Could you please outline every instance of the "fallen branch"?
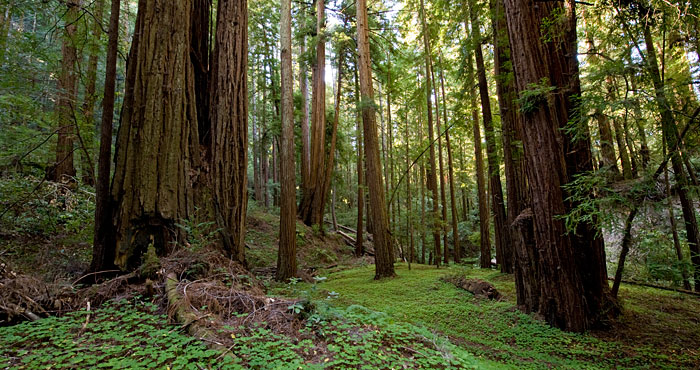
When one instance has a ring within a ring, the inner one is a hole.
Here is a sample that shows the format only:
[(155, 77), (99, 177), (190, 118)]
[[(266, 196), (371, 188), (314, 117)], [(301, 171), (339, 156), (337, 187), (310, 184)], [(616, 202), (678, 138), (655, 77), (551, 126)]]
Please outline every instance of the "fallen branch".
[[(628, 280), (621, 280), (621, 282), (626, 284), (640, 286), (648, 287), (663, 290), (670, 291), (687, 294), (696, 296), (700, 297), (700, 292), (698, 292), (677, 288), (675, 288), (659, 285)], [(608, 277), (608, 280), (614, 281), (614, 277)]]

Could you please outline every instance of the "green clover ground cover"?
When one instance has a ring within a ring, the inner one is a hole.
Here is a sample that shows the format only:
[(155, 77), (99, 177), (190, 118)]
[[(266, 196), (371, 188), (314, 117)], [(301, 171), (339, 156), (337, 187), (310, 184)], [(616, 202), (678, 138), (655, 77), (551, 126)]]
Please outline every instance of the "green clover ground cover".
[(156, 314), (157, 308), (149, 303), (136, 306), (122, 302), (118, 304), (110, 304), (91, 312), (91, 319), (82, 331), (88, 312), (84, 310), (70, 313), (62, 317), (53, 317), (9, 327), (0, 328), (0, 367), (6, 367), (22, 369), (83, 369), (87, 368), (124, 369), (179, 368), (186, 369), (200, 369), (196, 364), (212, 366), (220, 362), (233, 364), (233, 359), (229, 357), (218, 359), (220, 352), (209, 349), (197, 339), (181, 334), (176, 327), (167, 325), (167, 318)]
[(316, 311), (309, 316), (298, 337), (290, 337), (272, 332), (262, 323), (237, 330), (225, 326), (220, 335), (229, 339), (230, 351), (225, 353), (207, 348), (202, 342), (180, 332), (181, 326), (167, 325), (167, 317), (157, 314), (157, 307), (150, 303), (128, 303), (123, 301), (106, 305), (92, 312), (88, 325), (83, 328), (88, 312), (80, 311), (0, 329), (0, 368), (37, 369), (82, 369), (87, 368), (112, 369), (375, 369), (423, 368), (430, 369), (457, 369), (484, 368), (471, 354), (429, 331), (404, 323), (398, 323), (385, 314), (374, 312), (359, 306), (351, 306), (345, 309), (336, 309), (319, 302)]
[[(625, 338), (625, 332), (618, 338), (602, 340), (592, 335), (568, 333), (548, 326), (544, 323), (515, 309), (512, 277), (493, 271), (459, 267), (439, 268), (415, 264), (409, 272), (405, 264), (397, 264), (397, 278), (374, 281), (374, 266), (363, 267), (331, 274), (326, 281), (318, 285), (320, 290), (337, 292), (338, 298), (333, 303), (341, 308), (357, 304), (386, 314), (393, 320), (429, 328), (449, 336), (452, 341), (475, 355), (481, 364), (489, 363), (500, 368), (527, 369), (564, 368), (568, 369), (661, 368), (692, 368), (700, 362), (700, 355), (693, 346), (693, 341), (668, 338), (668, 333), (653, 334), (650, 327), (635, 329), (637, 335), (649, 332), (652, 337), (658, 336), (660, 341), (673, 343), (674, 347), (663, 348), (659, 343), (654, 344), (639, 338)], [(668, 307), (687, 307), (689, 311), (679, 311), (672, 321), (669, 317), (658, 318), (660, 328), (663, 322), (673, 322), (677, 325), (693, 325), (693, 317), (686, 317), (685, 312), (697, 312), (700, 306), (695, 298), (680, 297), (677, 293), (653, 292), (653, 297), (663, 297), (666, 301), (658, 307), (650, 306), (651, 299), (645, 290), (630, 286), (624, 286), (621, 290), (625, 311), (621, 321), (635, 320), (650, 323), (654, 318), (644, 311), (654, 310), (654, 315), (658, 316)], [(444, 276), (457, 273), (490, 281), (507, 297), (502, 302), (477, 299), (471, 294), (439, 279)], [(688, 329), (685, 334), (691, 335), (692, 330)]]

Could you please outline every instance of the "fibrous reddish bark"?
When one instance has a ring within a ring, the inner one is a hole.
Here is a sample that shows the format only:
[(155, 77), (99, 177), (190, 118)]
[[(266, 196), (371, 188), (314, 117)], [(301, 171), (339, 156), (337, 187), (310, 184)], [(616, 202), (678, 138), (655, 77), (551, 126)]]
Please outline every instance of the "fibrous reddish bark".
[(295, 277), (297, 273), (296, 252), (296, 202), (295, 179), (294, 148), (294, 117), (293, 84), (291, 32), (291, 0), (281, 0), (281, 21), (280, 25), (281, 45), (281, 108), (282, 130), (280, 150), (281, 154), (281, 165), (280, 234), (277, 263), (276, 280), (283, 281)]
[(248, 56), (247, 23), (247, 2), (243, 0), (219, 0), (217, 12), (216, 42), (212, 60), (210, 93), (211, 147), (211, 181), (213, 189), (213, 198), (214, 214), (220, 231), (221, 241), (226, 252), (233, 260), (245, 265), (245, 225), (247, 205), (248, 123), (248, 97), (247, 78)]
[(376, 110), (373, 102), (374, 96), (369, 41), (369, 30), (366, 0), (356, 0), (357, 16), (357, 33), (359, 74), (365, 150), (365, 157), (367, 168), (367, 182), (369, 193), (371, 211), (370, 216), (372, 220), (375, 254), (375, 279), (378, 279), (395, 276), (394, 267), (394, 253), (388, 225), (385, 196), (382, 184), (381, 165), (379, 157), (379, 148), (376, 118)]
[(140, 0), (135, 31), (127, 68), (126, 91), (115, 155), (115, 170), (111, 193), (115, 205), (114, 216), (116, 251), (115, 263), (122, 268), (133, 268), (139, 266), (141, 255), (149, 244), (153, 244), (159, 253), (164, 253), (180, 236), (175, 223), (190, 217), (194, 210), (192, 184), (193, 169), (199, 166), (199, 147), (194, 88), (193, 68), (189, 53), (192, 0), (180, 0), (163, 3), (152, 0)]

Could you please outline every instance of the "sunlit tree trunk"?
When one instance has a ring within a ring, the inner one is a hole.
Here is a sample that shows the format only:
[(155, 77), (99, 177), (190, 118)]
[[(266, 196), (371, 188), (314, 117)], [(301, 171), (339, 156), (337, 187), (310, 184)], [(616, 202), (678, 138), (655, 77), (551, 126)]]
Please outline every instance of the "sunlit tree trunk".
[(500, 266), (501, 272), (512, 273), (513, 269), (513, 256), (510, 232), (507, 222), (500, 173), (500, 160), (498, 155), (495, 131), (493, 127), (490, 98), (481, 44), (482, 40), (478, 12), (474, 3), (470, 3), (471, 24), (476, 64), (476, 69), (478, 77), (483, 119), (485, 138), (486, 139), (490, 201), (494, 224), (494, 231), (497, 262)]
[(528, 192), (525, 177), (525, 164), (522, 144), (522, 124), (521, 117), (515, 102), (517, 95), (515, 84), (515, 78), (510, 57), (511, 53), (507, 26), (503, 4), (503, 0), (494, 0), (492, 4), (493, 12), (494, 54), (495, 76), (501, 119), (506, 185), (508, 203), (507, 212), (507, 222), (510, 228), (513, 253), (516, 290), (518, 306), (525, 311), (536, 310), (537, 293), (538, 289), (536, 274), (537, 259), (536, 259), (531, 218), (527, 217), (518, 218), (529, 206)]
[(317, 25), (316, 32), (318, 39), (316, 47), (316, 58), (313, 66), (312, 81), (313, 86), (312, 99), (310, 150), (311, 150), (310, 163), (310, 181), (307, 188), (303, 190), (302, 199), (298, 210), (300, 217), (305, 224), (323, 227), (322, 222), (323, 211), (325, 204), (323, 197), (323, 189), (326, 160), (325, 136), (326, 126), (325, 108), (326, 100), (325, 69), (325, 38), (323, 34), (325, 30), (325, 5), (324, 0), (315, 0)]
[(381, 165), (379, 158), (379, 147), (376, 120), (376, 111), (373, 102), (374, 97), (369, 40), (369, 30), (366, 0), (356, 0), (357, 16), (357, 37), (359, 69), (365, 152), (365, 158), (367, 166), (367, 183), (372, 211), (370, 215), (372, 219), (375, 254), (375, 279), (395, 276), (394, 267), (394, 254), (391, 237), (389, 233), (384, 190), (382, 186)]
[(456, 202), (455, 185), (454, 164), (450, 139), (450, 133), (447, 115), (447, 109), (443, 67), (442, 58), (440, 58), (441, 69), (440, 70), (440, 79), (443, 104), (443, 115), (446, 128), (445, 135), (445, 139), (448, 158), (449, 183), (450, 191), (451, 221), (453, 233), (454, 247), (454, 254), (453, 256), (455, 263), (459, 263), (461, 258), (461, 247), (459, 238), (458, 221), (458, 205)]
[(362, 126), (361, 113), (361, 104), (359, 96), (359, 79), (356, 69), (354, 73), (355, 85), (356, 106), (357, 110), (356, 123), (357, 161), (358, 196), (357, 201), (357, 236), (355, 248), (355, 255), (360, 258), (364, 253), (364, 213), (365, 197), (364, 193), (365, 187), (363, 178), (365, 173), (364, 163)]

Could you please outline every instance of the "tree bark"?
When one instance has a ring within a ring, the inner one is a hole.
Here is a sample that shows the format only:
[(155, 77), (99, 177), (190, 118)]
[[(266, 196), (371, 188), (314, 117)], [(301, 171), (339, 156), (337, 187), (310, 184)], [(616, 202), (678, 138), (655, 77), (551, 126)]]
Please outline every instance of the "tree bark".
[[(489, 220), (488, 201), (486, 195), (486, 187), (484, 173), (484, 165), (478, 114), (478, 110), (476, 98), (476, 93), (472, 90), (469, 91), (472, 116), (473, 140), (474, 144), (476, 167), (479, 215), (480, 237), (480, 268), (491, 268), (491, 248), (490, 239)], [(471, 51), (467, 58), (467, 81), (474, 81), (474, 76), (473, 62)]]
[(484, 129), (486, 139), (490, 194), (491, 198), (491, 209), (493, 214), (497, 263), (500, 265), (501, 272), (508, 273), (513, 273), (513, 254), (510, 233), (507, 223), (500, 173), (500, 166), (496, 144), (496, 135), (493, 127), (491, 107), (483, 55), (481, 48), (482, 41), (478, 14), (475, 4), (470, 3), (472, 38), (474, 48), (481, 101)]
[[(435, 104), (436, 120), (438, 151), (438, 163), (440, 183), (441, 221), (441, 229), (443, 237), (443, 251), (442, 255), (444, 264), (447, 265), (449, 262), (449, 248), (447, 232), (447, 213), (446, 190), (443, 161), (442, 132), (440, 118), (439, 96), (440, 96), (439, 90), (437, 86), (437, 82), (435, 78), (432, 58), (430, 58), (430, 67), (431, 79), (433, 83), (433, 93), (436, 98)], [(444, 108), (442, 112), (446, 114)]]
[[(446, 129), (445, 134), (445, 139), (448, 158), (449, 181), (450, 193), (451, 217), (451, 221), (453, 233), (454, 253), (453, 257), (455, 263), (459, 263), (462, 255), (461, 247), (459, 238), (458, 221), (458, 205), (456, 201), (455, 186), (454, 164), (453, 159), (451, 146), (449, 129)], [(440, 72), (440, 78), (443, 106), (443, 113), (445, 126), (449, 128), (447, 117), (447, 108), (445, 89), (442, 57), (440, 57), (440, 63), (441, 67)]]
[(365, 187), (363, 178), (365, 171), (363, 159), (363, 142), (362, 128), (361, 105), (359, 91), (359, 80), (356, 69), (354, 73), (355, 81), (355, 90), (357, 114), (356, 119), (356, 127), (357, 133), (356, 137), (358, 154), (357, 159), (358, 196), (357, 225), (357, 234), (355, 250), (356, 257), (361, 257), (364, 253), (364, 228), (363, 224), (364, 220), (364, 213), (365, 197), (364, 193)]
[(58, 139), (56, 149), (56, 158), (54, 164), (49, 167), (47, 177), (53, 181), (73, 181), (76, 174), (74, 163), (74, 148), (76, 121), (77, 76), (75, 72), (75, 65), (77, 61), (77, 52), (75, 44), (75, 37), (80, 6), (80, 0), (68, 0), (64, 3), (67, 7), (63, 34), (61, 71), (58, 83), (58, 96), (56, 108), (58, 127)]
[[(517, 86), (520, 94), (537, 86), (542, 91), (534, 98), (530, 97), (523, 115), (523, 140), (532, 199), (532, 208), (536, 245), (539, 255), (538, 279), (540, 283), (539, 311), (551, 325), (571, 331), (584, 331), (596, 320), (603, 310), (604, 298), (608, 291), (605, 269), (605, 256), (601, 239), (595, 237), (596, 231), (591, 224), (581, 225), (574, 235), (569, 234), (561, 217), (574, 205), (564, 202), (567, 196), (561, 188), (577, 174), (592, 168), (587, 130), (582, 132), (585, 139), (577, 140), (561, 131), (571, 120), (577, 122), (574, 96), (581, 92), (578, 77), (574, 7), (573, 0), (562, 4), (550, 2), (533, 4), (532, 0), (504, 0)], [(540, 26), (542, 19), (553, 14), (566, 14), (563, 34), (546, 42)], [(586, 126), (577, 126), (584, 131)]]
[(296, 204), (294, 151), (294, 115), (293, 84), (291, 28), (291, 0), (281, 0), (280, 38), (281, 42), (281, 97), (282, 113), (281, 160), (281, 184), (280, 235), (277, 264), (276, 279), (280, 281), (285, 281), (296, 276), (297, 272), (296, 251)]
[[(98, 57), (99, 57), (101, 39), (104, 8), (104, 0), (97, 0), (94, 5), (94, 16), (91, 33), (92, 35), (89, 45), (89, 51), (88, 64), (86, 74), (85, 97), (83, 103), (82, 110), (85, 122), (90, 127), (96, 126), (93, 122), (95, 105), (97, 98), (96, 90)], [(91, 185), (95, 185), (95, 178), (94, 169), (91, 164), (93, 162), (83, 157), (82, 173), (82, 181), (87, 184)]]
[(308, 89), (307, 65), (302, 59), (305, 52), (305, 43), (306, 37), (304, 36), (301, 41), (300, 50), (299, 66), (300, 70), (300, 86), (302, 102), (301, 137), (302, 148), (301, 159), (302, 189), (307, 189), (311, 180), (310, 169), (310, 154), (309, 131)]
[(434, 246), (434, 262), (438, 268), (441, 260), (440, 256), (441, 252), (440, 239), (440, 218), (438, 198), (437, 172), (435, 146), (433, 142), (435, 136), (433, 127), (432, 104), (432, 83), (430, 67), (430, 56), (431, 50), (425, 11), (424, 1), (421, 0), (421, 6), (420, 10), (423, 34), (425, 61), (425, 76), (428, 128), (428, 139), (430, 144), (429, 155), (429, 160), (430, 168), (427, 174), (428, 189), (432, 194), (432, 202), (431, 206), (432, 222), (430, 223), (432, 230)]
[(92, 259), (89, 271), (95, 272), (115, 269), (114, 260), (115, 256), (114, 231), (111, 219), (113, 206), (110, 202), (110, 184), (112, 133), (115, 98), (116, 72), (119, 32), (120, 0), (111, 0), (111, 7), (104, 88), (104, 95), (102, 103), (102, 114), (99, 156), (98, 161), (98, 171), (96, 189), (95, 223)]
[(379, 158), (379, 147), (376, 120), (376, 112), (373, 101), (374, 97), (372, 78), (369, 38), (369, 30), (366, 0), (356, 0), (357, 16), (357, 36), (360, 85), (365, 151), (365, 156), (367, 167), (367, 181), (372, 211), (370, 215), (372, 219), (375, 254), (375, 279), (378, 279), (395, 276), (394, 267), (394, 254), (391, 237), (389, 233), (384, 190), (382, 186), (381, 165)]
[(312, 98), (310, 178), (309, 188), (303, 190), (302, 199), (298, 211), (303, 222), (310, 226), (315, 224), (323, 227), (322, 219), (325, 202), (323, 198), (325, 168), (326, 164), (325, 157), (326, 153), (325, 142), (326, 123), (325, 110), (326, 97), (325, 72), (325, 38), (324, 33), (326, 29), (325, 24), (325, 5), (324, 0), (316, 0), (316, 14), (317, 24), (316, 33), (318, 37), (318, 42), (316, 46), (316, 58), (312, 75), (313, 91)]
[(162, 3), (151, 0), (140, 0), (134, 36), (127, 69), (126, 90), (116, 148), (114, 177), (111, 193), (115, 206), (113, 220), (116, 232), (116, 264), (124, 270), (139, 267), (141, 255), (150, 243), (154, 245), (158, 253), (163, 254), (182, 236), (174, 224), (190, 217), (194, 209), (191, 175), (199, 165), (199, 151), (194, 88), (193, 68), (189, 53), (192, 0), (180, 0)]
[(224, 249), (233, 260), (245, 265), (245, 229), (247, 204), (248, 124), (248, 95), (247, 78), (248, 56), (247, 23), (247, 4), (245, 0), (219, 0), (217, 9), (216, 42), (212, 60), (211, 93), (210, 99), (211, 139), (211, 175), (213, 190), (214, 211)]
[(524, 311), (529, 312), (536, 310), (539, 290), (536, 274), (537, 259), (534, 243), (531, 217), (523, 217), (516, 223), (519, 216), (529, 207), (528, 191), (525, 179), (525, 164), (522, 144), (522, 119), (515, 102), (517, 95), (515, 84), (515, 77), (510, 58), (511, 53), (507, 26), (503, 4), (503, 0), (494, 0), (492, 4), (493, 8), (494, 57), (497, 92), (501, 117), (507, 199), (508, 199), (507, 216), (513, 248), (514, 271), (518, 306)]

